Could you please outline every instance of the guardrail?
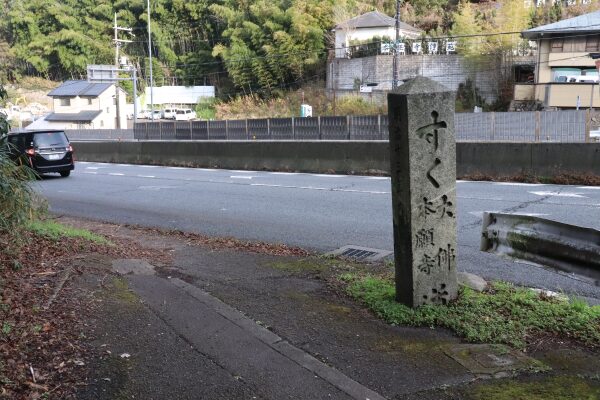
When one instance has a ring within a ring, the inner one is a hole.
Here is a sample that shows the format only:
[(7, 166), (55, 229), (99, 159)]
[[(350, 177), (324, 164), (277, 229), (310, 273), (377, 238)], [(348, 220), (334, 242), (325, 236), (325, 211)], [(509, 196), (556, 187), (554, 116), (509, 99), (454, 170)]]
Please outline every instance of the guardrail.
[(600, 231), (567, 224), (531, 216), (511, 214), (493, 213), (484, 213), (480, 250), (522, 259), (592, 279), (596, 285), (600, 285)]

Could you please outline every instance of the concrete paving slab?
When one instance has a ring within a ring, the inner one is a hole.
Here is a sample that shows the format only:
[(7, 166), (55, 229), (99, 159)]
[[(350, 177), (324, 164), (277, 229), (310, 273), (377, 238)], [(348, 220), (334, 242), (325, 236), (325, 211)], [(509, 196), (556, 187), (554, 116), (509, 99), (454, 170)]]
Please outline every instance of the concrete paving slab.
[(485, 374), (494, 375), (503, 372), (509, 372), (522, 370), (526, 370), (535, 366), (542, 368), (544, 365), (520, 352), (503, 345), (477, 344), (458, 344), (445, 347), (445, 353), (472, 372), (478, 374)]
[(155, 275), (155, 267), (149, 263), (145, 260), (139, 259), (118, 259), (112, 261), (112, 267), (114, 271), (121, 275), (133, 274), (136, 275)]
[[(219, 311), (207, 303), (211, 303), (204, 295), (203, 302), (182, 289), (184, 282), (178, 280), (176, 285), (162, 278), (151, 276), (131, 275), (127, 277), (131, 287), (157, 315), (189, 342), (196, 350), (201, 352), (236, 376), (254, 383), (261, 397), (273, 399), (358, 399), (383, 400), (383, 397), (351, 380), (347, 377), (315, 359), (309, 363), (300, 364), (295, 359), (299, 358), (297, 353), (293, 355), (277, 349), (258, 338), (263, 337), (269, 342), (272, 338), (266, 335), (257, 337), (254, 333), (261, 329), (249, 329), (248, 325), (240, 326), (233, 322), (239, 320), (240, 314), (230, 319), (226, 318), (235, 310), (221, 306)], [(297, 349), (304, 358), (311, 357)]]

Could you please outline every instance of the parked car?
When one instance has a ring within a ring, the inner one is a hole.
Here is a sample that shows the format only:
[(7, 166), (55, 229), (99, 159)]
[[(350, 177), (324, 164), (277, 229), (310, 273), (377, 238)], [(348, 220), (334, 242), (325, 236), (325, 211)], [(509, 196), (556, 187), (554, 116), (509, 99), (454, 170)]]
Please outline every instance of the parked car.
[(190, 109), (180, 109), (176, 111), (175, 119), (177, 120), (184, 121), (188, 121), (196, 118), (195, 112)]
[(7, 145), (12, 159), (17, 160), (24, 160), (29, 166), (40, 174), (49, 173), (58, 173), (63, 177), (68, 177), (74, 168), (73, 149), (64, 131), (60, 130), (34, 130), (11, 133), (3, 140), (3, 145)]
[[(160, 110), (154, 110), (153, 109), (152, 114), (150, 114), (148, 117), (150, 119), (156, 120), (160, 120), (162, 117), (162, 111)], [(153, 116), (151, 117), (150, 115), (151, 115)]]
[(567, 83), (597, 83), (599, 82), (599, 78), (598, 76), (590, 75), (576, 75), (572, 76), (560, 76), (555, 79), (556, 82)]
[(177, 108), (168, 108), (164, 110), (163, 114), (163, 118), (166, 119), (171, 119), (175, 120), (176, 118), (176, 114)]
[(143, 111), (139, 111), (138, 114), (137, 118), (140, 119), (148, 119), (150, 116), (150, 111), (148, 110), (141, 110)]

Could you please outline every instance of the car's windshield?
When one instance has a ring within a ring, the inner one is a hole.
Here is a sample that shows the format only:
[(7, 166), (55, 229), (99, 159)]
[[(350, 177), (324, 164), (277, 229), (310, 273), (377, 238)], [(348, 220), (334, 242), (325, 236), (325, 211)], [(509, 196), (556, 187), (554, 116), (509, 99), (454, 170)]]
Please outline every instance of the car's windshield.
[(45, 132), (43, 133), (38, 133), (34, 134), (34, 146), (37, 148), (43, 147), (62, 146), (68, 146), (68, 141), (64, 133), (65, 132)]
[(175, 113), (180, 114), (184, 114), (184, 111), (183, 110), (179, 110)]

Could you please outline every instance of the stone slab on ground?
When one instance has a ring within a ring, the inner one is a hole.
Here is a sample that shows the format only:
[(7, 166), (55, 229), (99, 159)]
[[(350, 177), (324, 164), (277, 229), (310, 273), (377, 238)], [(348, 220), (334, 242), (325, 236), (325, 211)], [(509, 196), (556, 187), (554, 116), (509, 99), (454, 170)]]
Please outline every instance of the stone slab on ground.
[(139, 275), (155, 275), (155, 267), (149, 263), (145, 260), (139, 259), (118, 259), (112, 261), (112, 266), (113, 270), (119, 274), (124, 275), (130, 274)]
[(485, 290), (487, 286), (487, 281), (484, 279), (474, 274), (469, 273), (465, 272), (457, 272), (457, 277), (459, 285), (465, 286), (470, 288), (476, 291), (481, 292)]
[(526, 370), (538, 366), (542, 367), (540, 363), (522, 353), (503, 345), (475, 344), (459, 344), (445, 347), (445, 353), (470, 371), (477, 374), (486, 374), (495, 375), (499, 373), (512, 372), (522, 370)]

